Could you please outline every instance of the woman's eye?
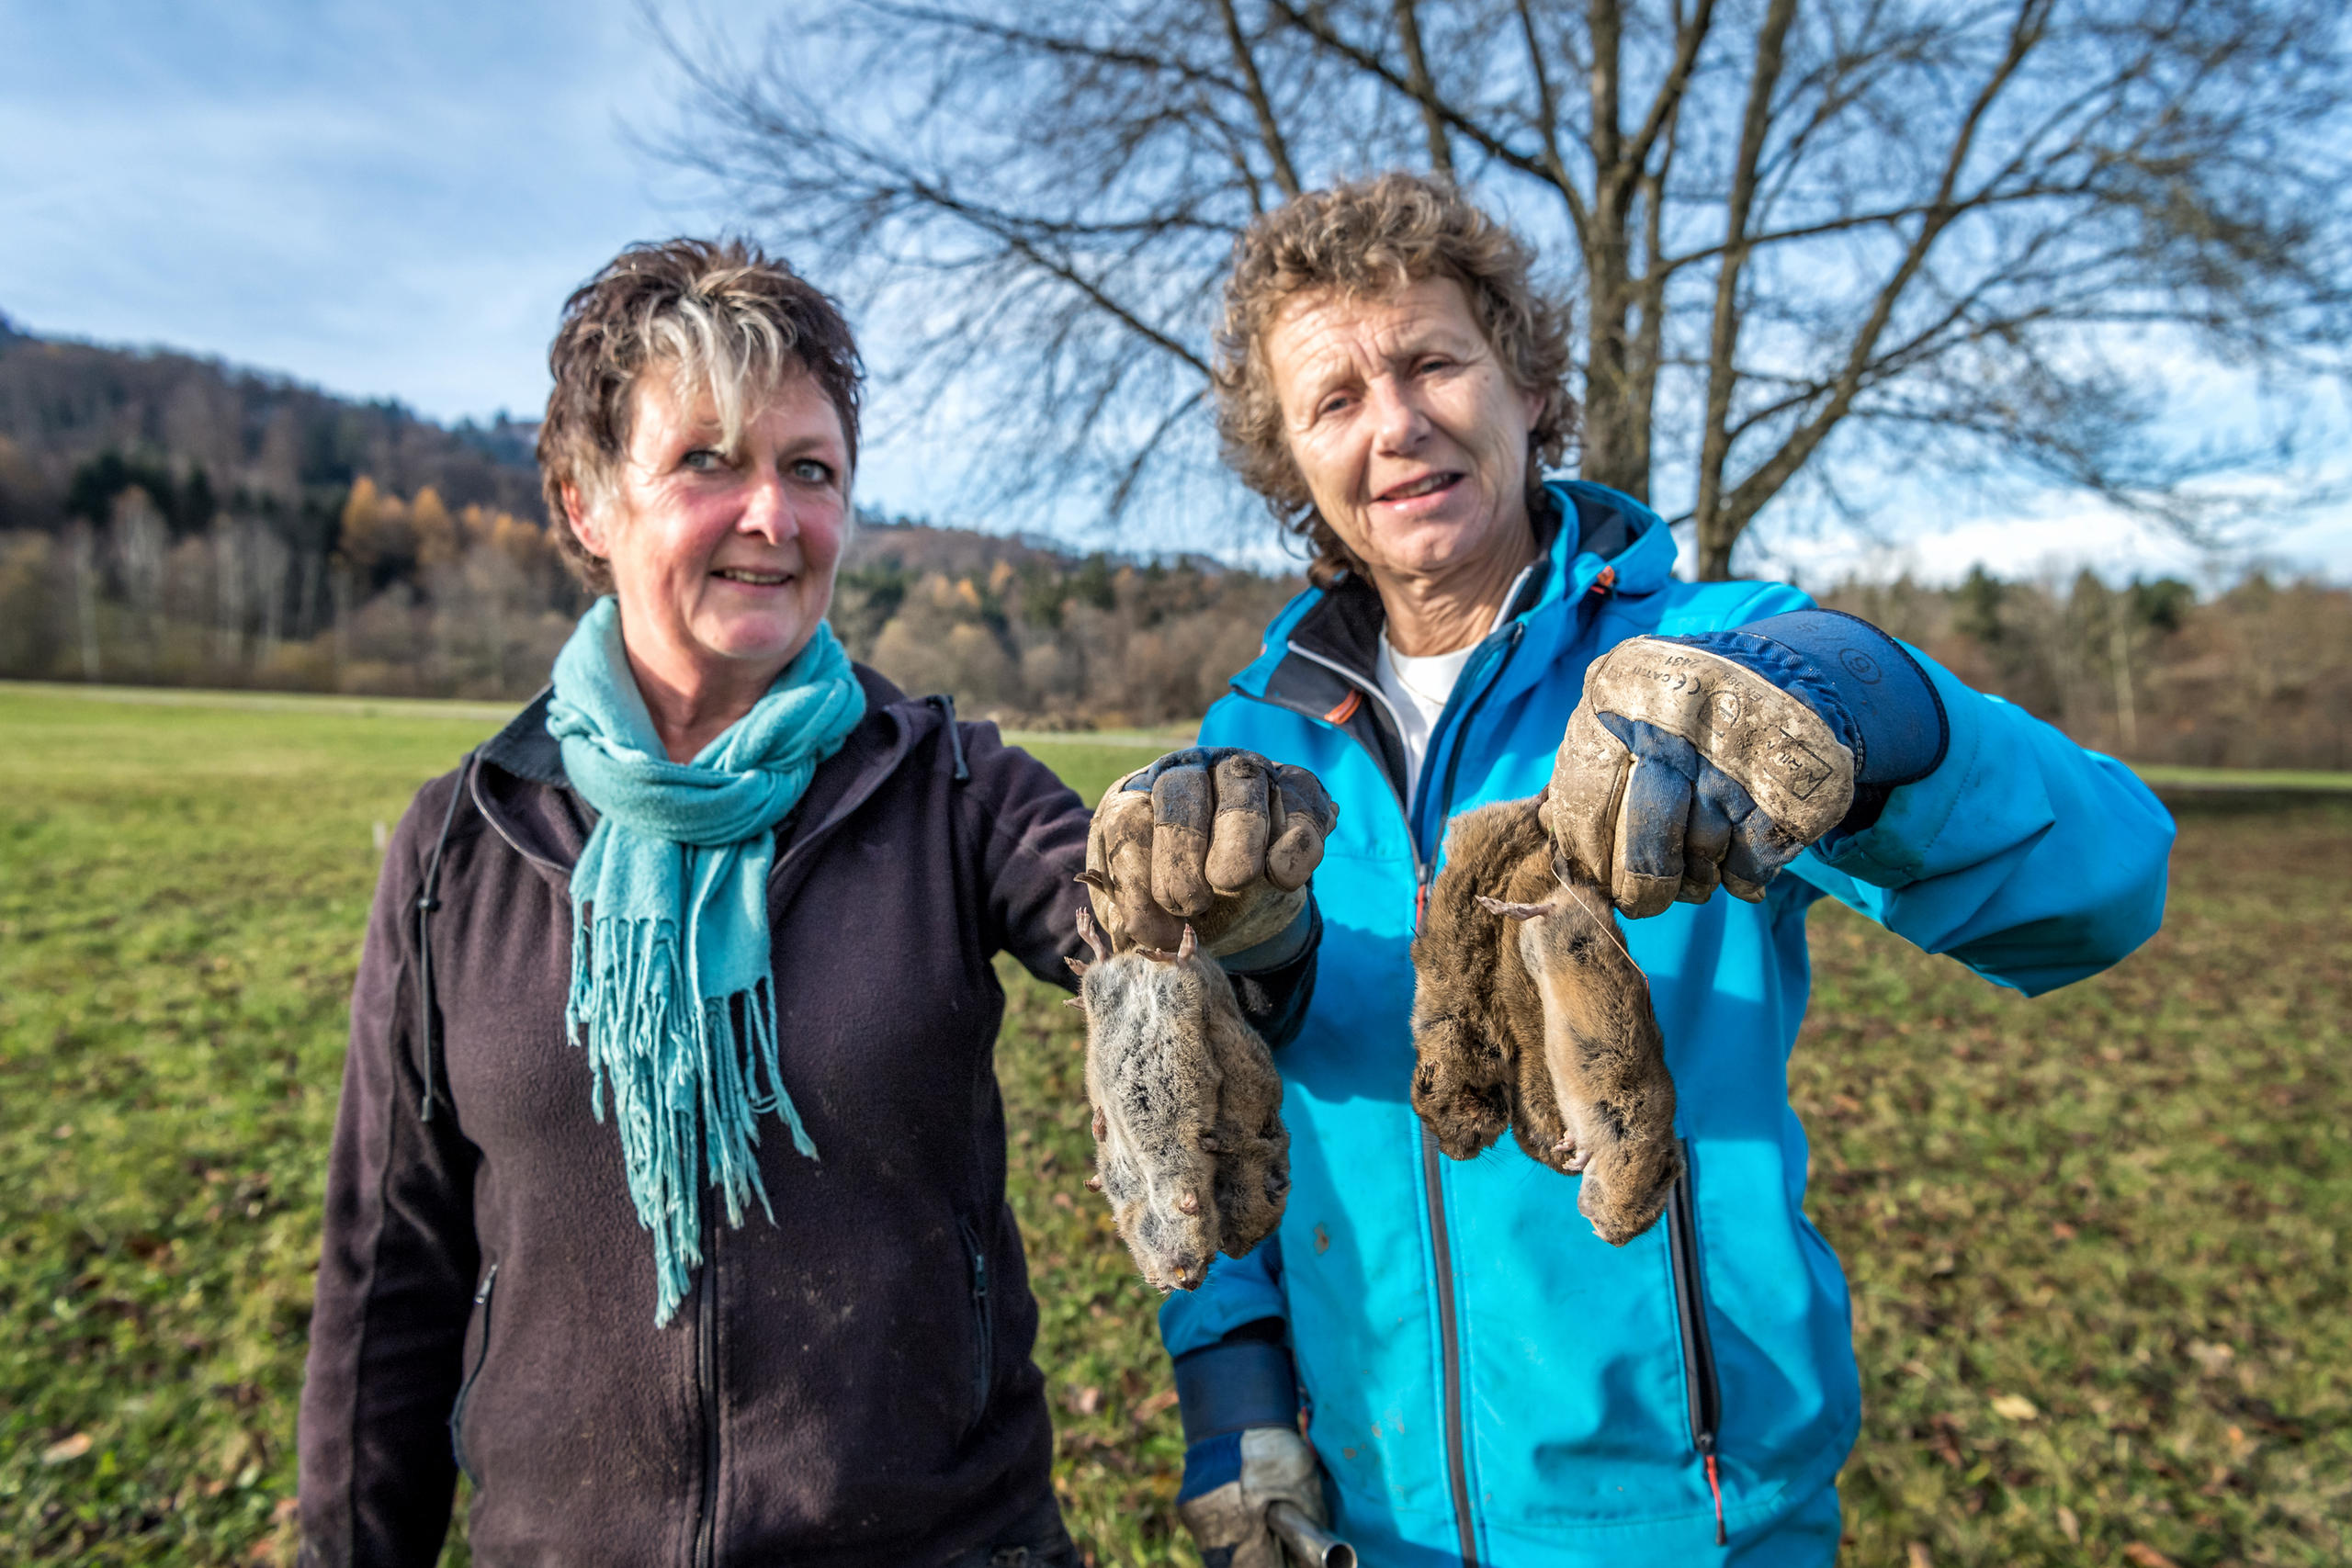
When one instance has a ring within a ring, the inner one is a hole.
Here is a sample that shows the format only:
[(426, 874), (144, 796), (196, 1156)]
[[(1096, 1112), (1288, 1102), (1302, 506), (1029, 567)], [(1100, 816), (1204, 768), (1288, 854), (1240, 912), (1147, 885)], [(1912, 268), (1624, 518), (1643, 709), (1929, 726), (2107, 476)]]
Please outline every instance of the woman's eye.
[(722, 455), (714, 449), (698, 448), (688, 451), (681, 460), (681, 466), (690, 470), (697, 472), (707, 472), (718, 470), (725, 467), (725, 460)]
[(833, 470), (830, 465), (815, 458), (802, 458), (791, 463), (789, 470), (795, 479), (808, 484), (828, 484), (833, 479)]
[(1323, 400), (1316, 406), (1315, 414), (1319, 419), (1343, 412), (1351, 400), (1346, 394), (1334, 394)]
[(1421, 360), (1418, 367), (1421, 375), (1439, 373), (1453, 367), (1454, 361), (1443, 356), (1433, 355)]

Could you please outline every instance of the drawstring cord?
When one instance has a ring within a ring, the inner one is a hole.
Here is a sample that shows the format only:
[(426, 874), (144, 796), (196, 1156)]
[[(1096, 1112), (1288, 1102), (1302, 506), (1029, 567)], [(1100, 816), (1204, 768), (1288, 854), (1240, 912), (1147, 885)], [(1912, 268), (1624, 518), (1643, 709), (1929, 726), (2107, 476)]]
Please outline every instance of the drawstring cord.
[(1705, 1472), (1713, 1500), (1715, 1517), (1715, 1545), (1722, 1546), (1727, 1544), (1723, 1502), (1719, 1481), (1717, 1458), (1712, 1450), (1704, 1455)]
[(419, 1113), (421, 1122), (433, 1121), (436, 1049), (435, 998), (429, 936), (430, 916), (441, 908), (437, 894), (439, 871), (459, 801), (467, 795), (477, 754), (469, 751), (463, 759), (415, 905), (418, 951), (418, 1024), (423, 1051), (424, 1084)]
[(970, 773), (956, 714), (954, 699), (951, 694), (940, 694), (923, 699), (940, 710), (950, 750), (953, 780), (959, 784), (968, 781)]

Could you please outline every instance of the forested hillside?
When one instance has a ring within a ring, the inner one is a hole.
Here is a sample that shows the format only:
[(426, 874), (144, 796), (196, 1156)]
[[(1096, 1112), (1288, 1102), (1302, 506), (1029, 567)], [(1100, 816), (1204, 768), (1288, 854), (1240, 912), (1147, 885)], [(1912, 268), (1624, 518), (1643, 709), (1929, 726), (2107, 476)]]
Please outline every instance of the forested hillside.
[[(582, 604), (540, 521), (531, 426), (510, 421), (446, 429), (390, 403), (356, 404), (277, 378), (168, 352), (136, 353), (35, 338), (0, 326), (0, 676), (512, 699), (537, 689)], [(1976, 685), (2006, 695), (2091, 744), (2140, 760), (2217, 765), (2352, 768), (2352, 592), (2256, 576), (2202, 603), (2180, 581), (2007, 581), (1979, 572), (1956, 589), (1845, 584), (1824, 596), (1909, 638)], [(915, 522), (862, 518), (844, 558), (833, 619), (850, 650), (914, 692), (951, 691), (967, 710), (1054, 728), (1178, 724), (1197, 716), (1258, 649), (1261, 626), (1300, 582), (1225, 569), (1207, 559), (1149, 562)]]

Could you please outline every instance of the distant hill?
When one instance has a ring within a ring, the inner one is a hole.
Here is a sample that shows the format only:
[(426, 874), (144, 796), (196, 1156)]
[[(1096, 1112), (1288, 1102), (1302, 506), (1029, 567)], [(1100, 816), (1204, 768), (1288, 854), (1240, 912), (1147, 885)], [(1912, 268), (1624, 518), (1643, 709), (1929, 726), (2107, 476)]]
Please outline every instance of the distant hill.
[[(353, 402), (278, 376), (167, 350), (114, 348), (28, 333), (0, 319), (0, 675), (515, 697), (538, 685), (585, 600), (559, 560), (542, 514), (532, 425), (512, 421), (444, 427), (392, 401)], [(1064, 725), (1161, 723), (1198, 715), (1256, 649), (1258, 628), (1296, 585), (1192, 558), (1154, 562), (903, 519), (863, 516), (845, 550), (832, 619), (851, 650), (915, 691), (951, 691), (974, 710)]]
[[(276, 513), (332, 513), (353, 481), (365, 475), (387, 491), (406, 495), (432, 487), (452, 507), (476, 505), (536, 517), (539, 480), (530, 452), (537, 427), (514, 421), (444, 427), (391, 400), (348, 400), (279, 375), (169, 350), (113, 347), (30, 333), (0, 316), (0, 528), (54, 530), (77, 511), (103, 522), (106, 485), (75, 482), (108, 456), (143, 481), (166, 480), (171, 493), (154, 496), (178, 533), (200, 531), (214, 510), (238, 499)], [(187, 491), (198, 474), (203, 477), (192, 502)]]
[[(538, 687), (584, 603), (544, 526), (529, 423), (441, 426), (393, 402), (355, 402), (266, 373), (174, 352), (109, 348), (26, 333), (0, 319), (0, 676), (515, 698)], [(2178, 581), (2006, 583), (1979, 573), (1954, 589), (1845, 583), (1823, 597), (1902, 636), (1979, 688), (2000, 693), (2089, 744), (2144, 761), (2335, 770), (2352, 768), (2352, 591), (2256, 577), (2206, 603)], [(967, 713), (1067, 728), (1173, 725), (1198, 716), (1259, 650), (1261, 629), (1300, 581), (1224, 568), (1206, 558), (1141, 559), (903, 519), (864, 518), (846, 547), (831, 618), (849, 650), (910, 691), (953, 693)]]

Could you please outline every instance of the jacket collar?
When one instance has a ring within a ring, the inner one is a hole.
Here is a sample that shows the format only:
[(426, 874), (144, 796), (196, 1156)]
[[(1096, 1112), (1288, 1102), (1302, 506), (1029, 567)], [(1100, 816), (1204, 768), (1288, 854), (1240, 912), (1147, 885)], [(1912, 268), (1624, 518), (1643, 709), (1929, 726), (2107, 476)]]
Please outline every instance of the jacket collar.
[[(1669, 529), (1651, 509), (1623, 493), (1589, 481), (1555, 479), (1544, 487), (1554, 507), (1547, 547), (1520, 582), (1505, 619), (1532, 619), (1569, 608), (1589, 594), (1640, 595), (1656, 592), (1670, 580), (1676, 551)], [(1290, 602), (1269, 626), (1259, 659), (1231, 680), (1233, 691), (1345, 726), (1363, 706), (1363, 691), (1374, 687), (1377, 640), (1385, 617), (1377, 594), (1370, 584), (1351, 573), (1329, 589), (1309, 589)]]
[[(545, 727), (552, 688), (544, 689), (478, 751), (471, 796), (494, 831), (546, 874), (567, 883), (597, 816), (568, 782), (559, 745)], [(891, 682), (863, 664), (852, 665), (865, 694), (868, 711), (834, 756), (820, 765), (807, 793), (778, 829), (782, 849), (808, 839), (870, 795), (905, 759), (917, 741), (945, 717), (939, 703), (910, 698)]]

